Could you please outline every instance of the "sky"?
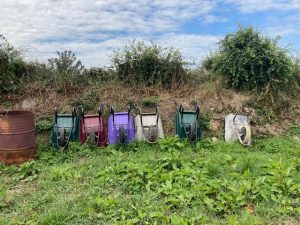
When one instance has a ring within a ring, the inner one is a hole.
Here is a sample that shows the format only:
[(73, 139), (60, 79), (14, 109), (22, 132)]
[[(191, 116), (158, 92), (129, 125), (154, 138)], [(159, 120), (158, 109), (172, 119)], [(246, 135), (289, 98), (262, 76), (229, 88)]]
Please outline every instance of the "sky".
[(47, 62), (47, 58), (56, 57), (56, 51), (72, 50), (86, 67), (99, 66), (109, 66), (111, 57), (114, 51), (122, 48), (131, 40), (142, 40), (146, 42), (154, 41), (165, 47), (173, 47), (180, 50), (186, 60), (198, 63), (212, 51), (216, 49), (218, 41), (226, 34), (235, 31), (239, 25), (252, 26), (260, 31), (265, 35), (272, 37), (281, 36), (280, 44), (291, 49), (293, 53), (298, 55), (300, 51), (300, 0), (178, 0), (73, 0), (0, 0), (0, 34), (4, 35), (12, 45), (23, 50), (25, 59)]

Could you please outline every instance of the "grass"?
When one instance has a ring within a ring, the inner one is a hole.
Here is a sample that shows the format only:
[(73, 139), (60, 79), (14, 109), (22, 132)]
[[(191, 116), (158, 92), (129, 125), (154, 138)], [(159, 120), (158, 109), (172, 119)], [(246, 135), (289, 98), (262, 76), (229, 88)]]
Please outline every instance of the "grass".
[(10, 166), (0, 165), (0, 224), (147, 224), (300, 224), (300, 142), (289, 137), (279, 137), (259, 140), (255, 142), (253, 147), (249, 149), (243, 148), (237, 144), (229, 145), (220, 140), (215, 144), (209, 139), (205, 139), (195, 145), (191, 145), (176, 138), (169, 138), (156, 145), (149, 145), (142, 143), (132, 143), (127, 146), (110, 146), (104, 149), (99, 149), (84, 145), (72, 143), (67, 151), (63, 152), (49, 147), (41, 142), (38, 148), (37, 160), (28, 162), (18, 166)]

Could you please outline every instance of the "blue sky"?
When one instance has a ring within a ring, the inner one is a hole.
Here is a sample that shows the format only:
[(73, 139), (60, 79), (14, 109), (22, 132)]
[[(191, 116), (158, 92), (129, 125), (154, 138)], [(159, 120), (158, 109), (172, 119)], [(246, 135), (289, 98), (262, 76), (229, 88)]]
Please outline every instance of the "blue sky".
[(100, 0), (0, 0), (0, 32), (15, 46), (24, 50), (24, 56), (29, 60), (37, 60), (45, 62), (49, 58), (54, 56), (57, 50), (71, 49), (87, 67), (109, 65), (113, 51), (122, 48), (130, 39), (143, 40), (147, 42), (154, 41), (166, 47), (172, 47), (180, 49), (186, 59), (193, 60), (198, 63), (211, 51), (216, 48), (216, 43), (227, 33), (235, 31), (239, 24), (246, 26), (250, 25), (260, 30), (263, 34), (273, 37), (279, 34), (282, 38), (280, 44), (285, 47), (289, 46), (297, 55), (300, 51), (300, 0), (223, 0), (180, 0), (112, 0), (108, 1)]

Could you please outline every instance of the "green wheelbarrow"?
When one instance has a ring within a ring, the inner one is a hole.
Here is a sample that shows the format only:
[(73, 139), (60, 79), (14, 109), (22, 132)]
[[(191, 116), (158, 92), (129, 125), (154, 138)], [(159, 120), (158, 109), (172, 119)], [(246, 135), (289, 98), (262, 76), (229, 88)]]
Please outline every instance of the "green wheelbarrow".
[(199, 121), (200, 108), (196, 103), (194, 110), (188, 109), (189, 110), (184, 109), (182, 105), (178, 105), (176, 102), (176, 109), (177, 107), (175, 119), (176, 131), (176, 135), (181, 138), (187, 138), (190, 142), (194, 142), (198, 141), (201, 137), (201, 131)]
[(50, 139), (52, 145), (56, 147), (61, 147), (65, 148), (67, 147), (69, 142), (72, 141), (77, 141), (79, 138), (79, 118), (77, 115), (75, 107), (71, 113), (72, 114), (58, 114), (57, 108), (55, 108), (55, 114), (53, 124), (53, 126)]

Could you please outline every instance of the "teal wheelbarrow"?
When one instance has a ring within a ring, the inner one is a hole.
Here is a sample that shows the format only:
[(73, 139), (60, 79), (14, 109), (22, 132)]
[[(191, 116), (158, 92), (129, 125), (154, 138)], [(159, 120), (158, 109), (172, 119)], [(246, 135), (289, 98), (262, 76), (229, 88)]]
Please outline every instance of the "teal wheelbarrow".
[(70, 114), (59, 114), (57, 110), (57, 108), (55, 108), (55, 113), (53, 122), (53, 126), (50, 139), (51, 143), (54, 147), (61, 147), (66, 148), (68, 145), (70, 141), (78, 141), (79, 137), (79, 118), (77, 115), (76, 110), (74, 107), (73, 110)]
[(196, 104), (195, 103), (194, 109), (184, 109), (182, 105), (179, 105), (175, 102), (176, 106), (175, 124), (176, 128), (176, 136), (177, 134), (179, 138), (186, 138), (191, 142), (195, 142), (201, 139), (201, 132), (199, 120), (200, 109), (198, 105)]

